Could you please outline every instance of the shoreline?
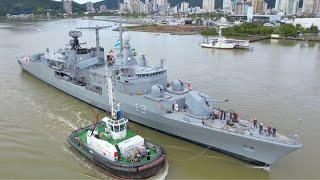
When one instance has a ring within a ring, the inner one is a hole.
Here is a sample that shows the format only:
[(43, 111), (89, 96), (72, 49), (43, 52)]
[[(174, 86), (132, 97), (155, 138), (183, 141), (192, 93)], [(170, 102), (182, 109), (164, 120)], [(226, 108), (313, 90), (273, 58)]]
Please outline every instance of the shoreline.
[[(182, 25), (139, 25), (135, 26), (130, 26), (126, 27), (127, 30), (132, 31), (142, 32), (159, 33), (168, 33), (172, 35), (192, 35), (199, 34), (205, 37), (213, 37), (218, 35), (212, 32), (216, 31), (216, 28), (215, 28), (204, 26)], [(236, 39), (240, 39), (249, 40), (250, 42), (254, 42), (262, 40), (271, 39), (291, 40), (292, 41), (303, 41), (320, 42), (320, 37), (318, 36), (308, 36), (308, 35), (301, 37), (296, 38), (294, 37), (279, 37), (275, 38), (268, 35), (263, 36), (257, 35), (238, 35), (232, 36), (224, 35), (227, 37), (231, 37)], [(210, 32), (210, 33), (206, 33), (206, 32)]]

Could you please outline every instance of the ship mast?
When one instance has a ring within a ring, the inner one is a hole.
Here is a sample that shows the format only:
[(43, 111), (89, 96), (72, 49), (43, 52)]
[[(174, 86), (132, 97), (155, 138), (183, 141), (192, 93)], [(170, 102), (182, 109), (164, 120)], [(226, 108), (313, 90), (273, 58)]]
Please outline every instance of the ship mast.
[(123, 34), (122, 19), (121, 13), (120, 11), (119, 18), (119, 34), (120, 38), (119, 36), (120, 40), (120, 51), (119, 55), (122, 55), (123, 47), (123, 40), (122, 36)]
[(83, 30), (85, 29), (90, 30), (95, 30), (96, 38), (96, 50), (98, 56), (100, 49), (100, 40), (99, 31), (102, 29), (108, 28), (112, 26), (96, 26), (94, 27), (84, 27), (78, 28), (76, 29)]
[(107, 78), (108, 90), (109, 104), (111, 107), (111, 117), (114, 118), (115, 118), (115, 111), (114, 107), (113, 94), (113, 88), (112, 81), (111, 77), (109, 77)]

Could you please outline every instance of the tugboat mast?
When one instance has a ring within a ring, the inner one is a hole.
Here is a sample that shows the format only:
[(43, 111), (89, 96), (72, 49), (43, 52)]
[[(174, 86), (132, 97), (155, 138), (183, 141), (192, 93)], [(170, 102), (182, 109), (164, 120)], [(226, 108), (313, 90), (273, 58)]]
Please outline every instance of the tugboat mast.
[(108, 86), (108, 90), (109, 104), (111, 107), (111, 117), (114, 118), (115, 118), (115, 111), (114, 106), (113, 95), (113, 91), (112, 80), (110, 76), (107, 80)]

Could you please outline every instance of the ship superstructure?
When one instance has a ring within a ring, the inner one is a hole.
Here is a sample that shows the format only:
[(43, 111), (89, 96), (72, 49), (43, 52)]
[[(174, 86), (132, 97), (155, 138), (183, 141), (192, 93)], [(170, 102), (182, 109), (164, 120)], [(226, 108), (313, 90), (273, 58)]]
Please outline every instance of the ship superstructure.
[[(40, 53), (30, 57), (22, 57), (17, 60), (22, 68), (42, 80), (61, 90), (94, 106), (111, 111), (111, 106), (104, 100), (108, 98), (108, 84), (107, 79), (111, 78), (114, 84), (114, 98), (119, 102), (127, 118), (138, 123), (201, 145), (206, 146), (256, 164), (270, 165), (283, 156), (302, 147), (298, 136), (291, 137), (282, 135), (274, 127), (266, 127), (255, 119), (244, 119), (236, 112), (217, 108), (216, 105), (219, 101), (212, 98), (205, 94), (191, 88), (190, 84), (178, 79), (168, 82), (167, 77), (167, 71), (162, 60), (157, 67), (149, 66), (144, 55), (138, 60), (130, 45), (130, 37), (128, 33), (122, 33), (122, 28), (120, 22), (120, 49), (117, 55), (112, 51), (107, 52), (98, 44), (90, 49), (81, 48), (78, 38), (82, 35), (80, 31), (71, 31), (70, 35), (73, 39), (70, 43), (71, 47), (54, 51), (47, 49), (44, 53)], [(100, 27), (91, 27), (98, 32)], [(99, 42), (99, 34), (97, 34), (97, 42)]]

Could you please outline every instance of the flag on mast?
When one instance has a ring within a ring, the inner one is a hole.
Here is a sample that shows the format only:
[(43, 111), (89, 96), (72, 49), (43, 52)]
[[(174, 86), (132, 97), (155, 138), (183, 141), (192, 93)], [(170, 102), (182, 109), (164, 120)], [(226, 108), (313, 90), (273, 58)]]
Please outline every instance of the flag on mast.
[(120, 45), (121, 45), (120, 39), (116, 41), (114, 45), (116, 49), (120, 49)]

